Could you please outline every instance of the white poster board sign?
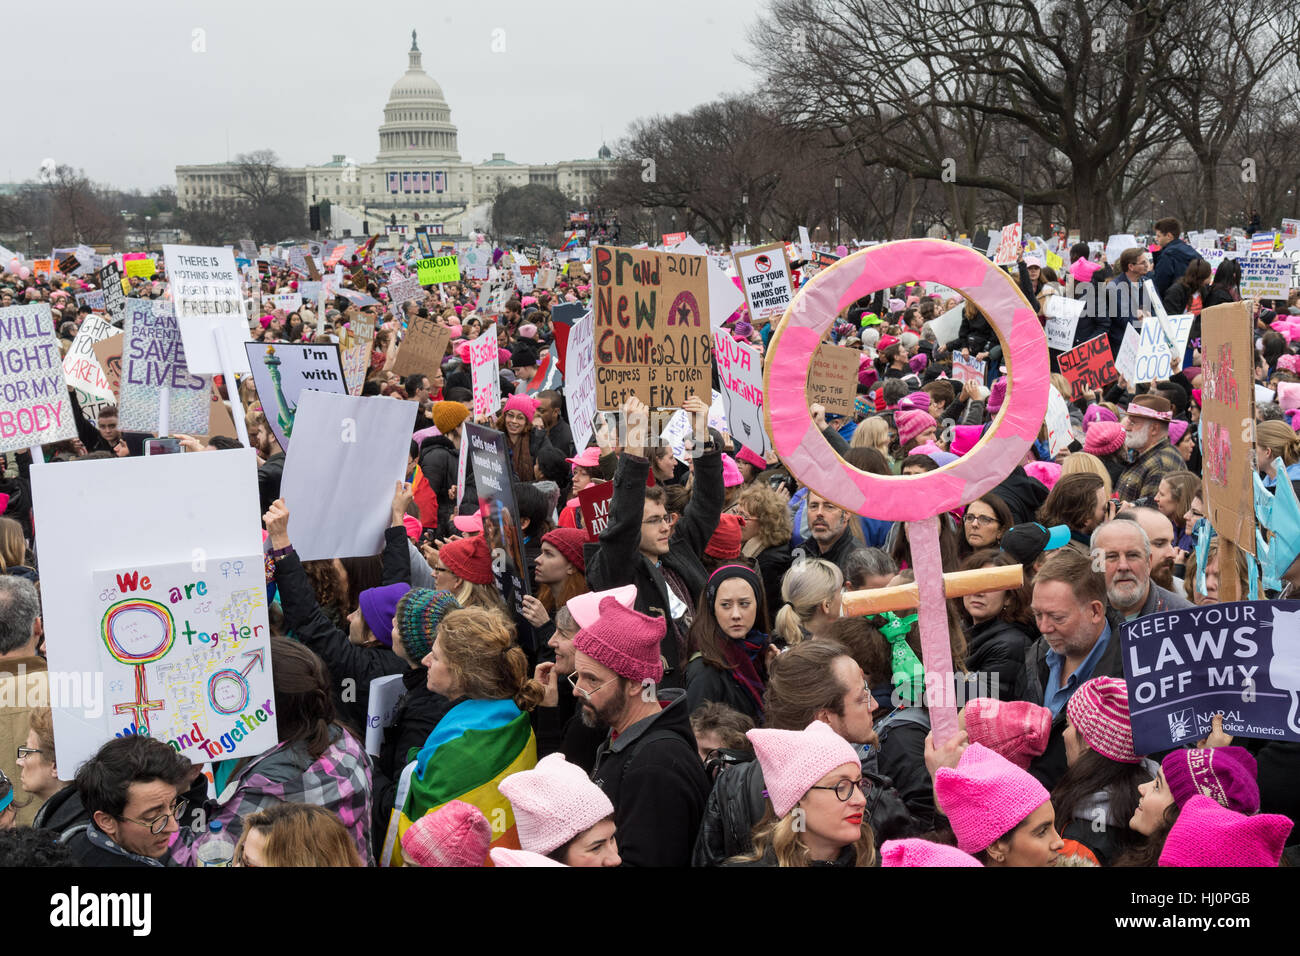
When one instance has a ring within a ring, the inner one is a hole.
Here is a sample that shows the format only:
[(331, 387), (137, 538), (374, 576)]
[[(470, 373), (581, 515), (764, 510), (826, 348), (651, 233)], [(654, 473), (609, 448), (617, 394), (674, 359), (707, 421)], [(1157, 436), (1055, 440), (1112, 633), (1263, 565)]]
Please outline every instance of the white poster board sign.
[(1085, 300), (1072, 298), (1062, 294), (1056, 294), (1047, 297), (1044, 302), (1043, 311), (1046, 318), (1045, 331), (1049, 350), (1067, 351), (1073, 347), (1077, 326), (1085, 306)]
[(235, 374), (248, 374), (247, 358), (242, 347), (249, 334), (238, 273), (236, 269), (232, 250), (227, 247), (206, 247), (164, 244), (163, 250), (173, 307), (182, 335), (190, 371), (199, 374), (218, 374), (224, 371), (215, 336), (220, 335), (225, 347), (226, 358)]
[(473, 395), (473, 413), (475, 417), (495, 414), (502, 403), (500, 383), (498, 333), (495, 323), (470, 343), (470, 359)]
[(596, 395), (594, 341), (594, 318), (589, 310), (586, 315), (573, 323), (568, 340), (565, 363), (565, 401), (575, 449), (580, 452), (586, 447), (593, 433), (593, 423), (597, 410)]

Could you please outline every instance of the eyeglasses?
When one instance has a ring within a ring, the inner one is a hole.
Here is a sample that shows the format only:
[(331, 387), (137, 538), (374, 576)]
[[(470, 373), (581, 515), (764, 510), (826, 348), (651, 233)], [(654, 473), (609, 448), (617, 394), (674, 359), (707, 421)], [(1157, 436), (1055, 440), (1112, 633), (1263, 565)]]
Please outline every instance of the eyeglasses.
[(617, 675), (604, 682), (591, 691), (586, 691), (578, 686), (578, 678), (576, 672), (567, 675), (567, 679), (571, 686), (575, 694), (580, 694), (583, 698), (589, 702), (596, 694), (606, 686), (618, 679)]
[(654, 517), (643, 520), (642, 525), (647, 526), (654, 527), (665, 523), (669, 520), (667, 515), (659, 515)]
[(861, 777), (856, 780), (841, 780), (834, 786), (813, 786), (809, 789), (832, 790), (840, 802), (847, 802), (851, 797), (855, 788), (866, 797), (866, 789), (867, 783), (865, 778)]
[(968, 524), (975, 523), (985, 527), (999, 524), (998, 518), (992, 516), (988, 516), (966, 513), (963, 517), (963, 521)]
[(20, 746), (17, 749), (17, 759), (22, 759), (30, 756), (44, 753), (44, 751), (40, 749), (31, 748)]
[(181, 819), (188, 807), (188, 802), (182, 797), (173, 802), (170, 813), (163, 814), (150, 821), (137, 820), (123, 816), (117, 819), (147, 827), (155, 835), (160, 835), (165, 831), (169, 820), (175, 818), (179, 828)]

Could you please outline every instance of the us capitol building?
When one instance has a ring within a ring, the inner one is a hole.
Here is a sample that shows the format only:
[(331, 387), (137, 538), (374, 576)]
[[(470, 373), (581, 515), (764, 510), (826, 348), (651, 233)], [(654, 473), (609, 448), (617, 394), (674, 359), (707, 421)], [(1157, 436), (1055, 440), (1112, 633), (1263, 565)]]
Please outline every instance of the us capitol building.
[[(409, 237), (416, 227), (430, 226), (432, 232), (455, 237), (488, 226), (491, 202), (501, 189), (537, 183), (559, 189), (579, 209), (594, 201), (597, 186), (615, 168), (608, 147), (602, 146), (596, 159), (575, 160), (545, 165), (527, 165), (506, 160), (504, 153), (493, 153), (492, 160), (474, 165), (460, 159), (457, 128), (450, 120), (450, 108), (438, 83), (425, 72), (414, 30), (406, 71), (392, 86), (379, 133), (379, 151), (374, 162), (359, 164), (339, 153), (323, 165), (286, 169), (283, 174), (306, 206), (329, 199), (332, 234), (339, 235), (349, 227), (358, 236), (367, 222), (371, 232), (384, 233), (394, 218)], [(177, 202), (182, 207), (209, 200), (233, 199), (239, 195), (234, 186), (241, 174), (236, 163), (176, 166)]]

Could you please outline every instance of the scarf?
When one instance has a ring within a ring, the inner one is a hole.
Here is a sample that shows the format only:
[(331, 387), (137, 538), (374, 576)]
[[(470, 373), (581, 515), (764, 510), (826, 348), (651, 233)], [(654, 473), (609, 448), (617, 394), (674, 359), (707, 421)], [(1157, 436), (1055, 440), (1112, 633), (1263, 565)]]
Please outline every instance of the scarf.
[(728, 673), (751, 698), (760, 717), (764, 714), (763, 697), (765, 682), (759, 668), (765, 672), (763, 665), (763, 657), (770, 642), (768, 635), (753, 629), (744, 637), (738, 640), (728, 641), (725, 650), (725, 656), (730, 669)]
[(890, 644), (891, 656), (891, 682), (896, 691), (903, 700), (914, 705), (921, 705), (924, 701), (925, 677), (923, 665), (905, 640), (918, 618), (916, 612), (901, 619), (890, 611), (867, 617), (881, 632)]

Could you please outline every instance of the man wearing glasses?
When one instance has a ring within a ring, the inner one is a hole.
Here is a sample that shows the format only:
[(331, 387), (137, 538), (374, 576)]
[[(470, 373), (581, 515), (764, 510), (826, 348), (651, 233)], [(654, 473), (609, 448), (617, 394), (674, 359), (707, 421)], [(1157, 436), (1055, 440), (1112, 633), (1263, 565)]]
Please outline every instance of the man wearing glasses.
[(195, 778), (196, 768), (166, 744), (145, 736), (132, 735), (109, 741), (77, 771), (75, 783), (83, 805), (92, 822), (67, 842), (77, 865), (101, 867), (165, 866), (172, 835), (186, 822), (187, 800), (181, 795)]

